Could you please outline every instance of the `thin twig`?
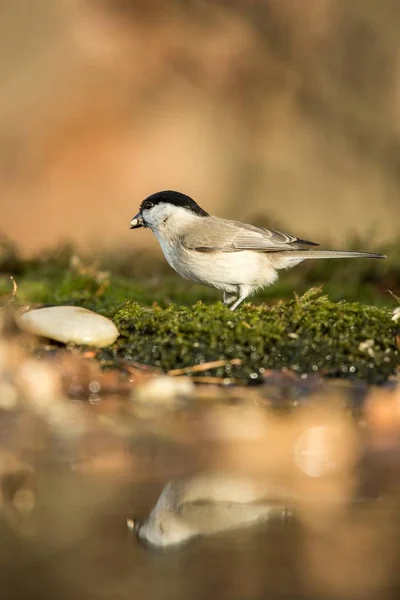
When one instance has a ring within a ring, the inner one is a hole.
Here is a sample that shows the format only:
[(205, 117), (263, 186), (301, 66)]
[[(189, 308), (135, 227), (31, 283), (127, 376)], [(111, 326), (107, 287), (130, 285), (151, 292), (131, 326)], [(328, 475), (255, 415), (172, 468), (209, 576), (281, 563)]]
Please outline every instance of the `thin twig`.
[(193, 372), (199, 372), (208, 370), (229, 365), (238, 365), (242, 364), (241, 359), (233, 359), (229, 360), (218, 360), (200, 364), (178, 369), (173, 369), (168, 371), (168, 375), (173, 376), (177, 376)]
[(195, 383), (205, 384), (218, 385), (226, 385), (228, 384), (243, 385), (243, 381), (237, 379), (225, 377), (226, 378), (215, 377), (195, 376), (191, 376), (191, 381)]
[(15, 298), (16, 294), (17, 294), (18, 286), (16, 281), (13, 276), (10, 276), (11, 282), (12, 280), (13, 287), (12, 294), (12, 298)]
[(400, 297), (395, 294), (395, 293), (390, 290), (387, 290), (388, 293), (398, 302), (400, 302)]
[(0, 296), (0, 305), (3, 309), (4, 308), (14, 302), (16, 295), (18, 287), (16, 281), (11, 275), (10, 278), (12, 282), (13, 287), (12, 292)]
[(135, 361), (130, 361), (122, 359), (116, 359), (113, 363), (122, 366), (125, 368), (129, 368), (130, 367), (139, 370), (149, 372), (151, 372), (155, 374), (161, 374), (162, 370), (157, 367), (156, 367)]

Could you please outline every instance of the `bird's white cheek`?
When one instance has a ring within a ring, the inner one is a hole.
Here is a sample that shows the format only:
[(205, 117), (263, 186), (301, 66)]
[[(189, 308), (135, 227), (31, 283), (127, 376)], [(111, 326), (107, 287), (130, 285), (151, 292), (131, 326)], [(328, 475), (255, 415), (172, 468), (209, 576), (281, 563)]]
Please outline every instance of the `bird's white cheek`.
[(145, 210), (142, 212), (142, 216), (143, 220), (147, 227), (148, 227), (151, 229), (152, 229), (154, 224), (153, 221), (152, 215), (148, 213), (150, 212)]

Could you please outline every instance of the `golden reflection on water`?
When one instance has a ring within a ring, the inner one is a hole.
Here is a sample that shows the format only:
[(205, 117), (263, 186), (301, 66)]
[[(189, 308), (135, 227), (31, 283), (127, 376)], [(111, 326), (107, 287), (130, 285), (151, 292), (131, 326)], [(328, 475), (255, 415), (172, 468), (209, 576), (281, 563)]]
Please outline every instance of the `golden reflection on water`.
[[(366, 390), (362, 411), (351, 415), (351, 387), (336, 384), (313, 386), (295, 402), (269, 402), (267, 388), (191, 387), (191, 396), (170, 395), (173, 385), (169, 380), (168, 402), (146, 403), (143, 386), (139, 396), (97, 393), (97, 402), (90, 402), (92, 392), (88, 386), (88, 397), (73, 400), (64, 395), (71, 385), (63, 381), (54, 363), (25, 358), (10, 345), (7, 354), (3, 351), (0, 378), (13, 388), (15, 403), (5, 402), (0, 406), (0, 571), (7, 598), (43, 597), (84, 598), (205, 598), (209, 596), (232, 598), (383, 598), (399, 584), (396, 566), (399, 556), (399, 498), (400, 422), (397, 417), (400, 398), (398, 388)], [(96, 380), (90, 368), (85, 375), (90, 382)]]
[[(398, 499), (395, 487), (381, 496), (378, 477), (373, 498), (360, 495), (363, 474), (360, 466), (365, 450), (363, 436), (336, 399), (316, 401), (282, 416), (253, 404), (232, 406), (197, 406), (159, 420), (155, 418), (139, 422), (126, 412), (125, 430), (121, 434), (119, 419), (93, 422), (78, 436), (61, 435), (52, 423), (27, 412), (8, 416), (9, 445), (23, 430), (26, 436), (23, 446), (1, 454), (2, 498), (3, 514), (0, 558), (4, 572), (3, 588), (15, 597), (24, 597), (34, 588), (44, 599), (57, 589), (66, 597), (100, 598), (111, 597), (182, 598), (212, 595), (234, 598), (262, 598), (266, 596), (361, 598), (385, 597), (387, 587), (395, 584), (395, 564), (398, 554)], [(169, 480), (173, 489), (184, 488), (180, 501), (168, 507), (173, 517), (172, 528), (190, 522), (194, 534), (178, 546), (159, 547), (140, 544), (125, 523), (131, 516), (147, 519)], [(182, 425), (194, 435), (190, 440), (181, 435)], [(278, 507), (266, 515), (264, 507)]]

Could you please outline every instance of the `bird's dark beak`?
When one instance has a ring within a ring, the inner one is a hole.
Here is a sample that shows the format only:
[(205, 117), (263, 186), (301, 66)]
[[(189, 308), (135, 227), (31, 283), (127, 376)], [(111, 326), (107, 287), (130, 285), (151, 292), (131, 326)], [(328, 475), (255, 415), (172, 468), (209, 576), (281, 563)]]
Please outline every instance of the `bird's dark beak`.
[(138, 214), (133, 217), (130, 223), (130, 229), (136, 229), (144, 226), (143, 218), (142, 217), (140, 211)]

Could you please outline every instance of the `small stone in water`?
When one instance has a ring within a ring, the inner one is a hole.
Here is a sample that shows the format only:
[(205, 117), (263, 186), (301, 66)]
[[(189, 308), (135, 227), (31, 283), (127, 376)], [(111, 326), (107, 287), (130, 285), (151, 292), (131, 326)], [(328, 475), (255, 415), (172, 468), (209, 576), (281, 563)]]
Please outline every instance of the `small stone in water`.
[(40, 336), (47, 337), (54, 340), (65, 343), (71, 343), (102, 347), (110, 345), (115, 341), (119, 334), (118, 330), (111, 320), (94, 312), (81, 307), (71, 306), (54, 306), (31, 310), (24, 313), (18, 317), (18, 324), (22, 330)]
[(134, 392), (134, 399), (140, 403), (153, 404), (161, 404), (173, 406), (179, 399), (192, 397), (195, 387), (190, 378), (184, 377), (171, 377), (166, 375), (154, 378), (143, 384), (137, 386)]

